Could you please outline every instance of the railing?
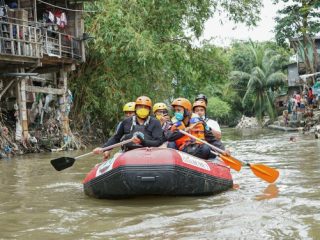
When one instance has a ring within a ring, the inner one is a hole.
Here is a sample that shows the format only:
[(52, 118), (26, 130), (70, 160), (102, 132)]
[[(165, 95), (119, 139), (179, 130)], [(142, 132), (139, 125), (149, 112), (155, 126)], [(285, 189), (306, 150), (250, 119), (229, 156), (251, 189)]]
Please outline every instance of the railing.
[(41, 30), (38, 28), (30, 26), (2, 21), (0, 21), (0, 54), (29, 57), (34, 58), (42, 58), (42, 45)]
[(69, 58), (77, 60), (82, 60), (81, 40), (73, 36), (50, 30), (44, 27), (37, 27), (7, 22), (0, 20), (0, 54), (3, 55), (20, 56), (34, 58), (42, 58), (44, 54), (45, 54), (51, 57), (65, 58)]
[(54, 31), (46, 29), (44, 35), (43, 43), (44, 41), (43, 48), (44, 54), (46, 54), (49, 56), (53, 56), (61, 58), (62, 57), (70, 58), (78, 60), (81, 60), (82, 56), (81, 55), (81, 43), (80, 39), (77, 39), (73, 36)]

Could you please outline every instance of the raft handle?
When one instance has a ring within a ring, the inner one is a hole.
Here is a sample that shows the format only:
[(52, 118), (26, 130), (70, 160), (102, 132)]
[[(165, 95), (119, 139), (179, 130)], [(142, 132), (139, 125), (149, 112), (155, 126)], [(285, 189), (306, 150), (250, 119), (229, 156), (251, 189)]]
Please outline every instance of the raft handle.
[(138, 179), (142, 182), (154, 182), (157, 180), (155, 179), (159, 177), (158, 176), (154, 177), (156, 176), (137, 176)]

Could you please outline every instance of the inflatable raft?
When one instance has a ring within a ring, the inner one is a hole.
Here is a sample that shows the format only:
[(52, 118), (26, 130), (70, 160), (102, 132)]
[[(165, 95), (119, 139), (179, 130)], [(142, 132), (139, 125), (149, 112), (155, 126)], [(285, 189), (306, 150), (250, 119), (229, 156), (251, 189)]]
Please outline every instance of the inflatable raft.
[(230, 168), (226, 166), (223, 162), (216, 162), (206, 161), (185, 153), (176, 150), (165, 148), (141, 148), (122, 153), (118, 153), (111, 159), (95, 166), (87, 175), (83, 182), (84, 187), (84, 191), (87, 195), (99, 198), (126, 198), (134, 196), (150, 195), (181, 196), (193, 195), (195, 196), (216, 194), (229, 189), (233, 186), (232, 177), (230, 173)]

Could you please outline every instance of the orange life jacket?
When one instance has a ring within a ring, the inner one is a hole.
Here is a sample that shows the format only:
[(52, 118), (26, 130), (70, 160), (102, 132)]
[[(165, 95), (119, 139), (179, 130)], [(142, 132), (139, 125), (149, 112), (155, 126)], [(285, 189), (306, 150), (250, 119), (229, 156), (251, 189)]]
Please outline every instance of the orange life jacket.
[[(205, 140), (205, 128), (203, 123), (197, 123), (196, 125), (189, 130), (190, 134), (202, 140)], [(203, 144), (201, 142), (197, 141), (197, 143)]]
[[(190, 125), (190, 129), (188, 132), (192, 135), (203, 140), (205, 139), (205, 135), (204, 134), (205, 132), (205, 128), (203, 123), (199, 122), (198, 123)], [(184, 147), (193, 142), (195, 142), (194, 139), (193, 139), (186, 135), (183, 136), (175, 141), (176, 145), (179, 150), (182, 150)], [(181, 130), (185, 129), (185, 126), (183, 122), (182, 123), (181, 125), (177, 127), (174, 125), (172, 129), (173, 131), (177, 129), (181, 129)], [(195, 143), (202, 144), (201, 142), (197, 141)]]
[[(175, 143), (178, 149), (180, 150), (180, 147), (184, 145), (186, 143), (184, 142), (190, 141), (190, 137), (189, 137), (185, 135), (180, 138), (176, 140), (175, 139)], [(171, 127), (171, 131), (182, 130), (186, 129), (185, 128), (185, 124), (181, 121), (182, 122), (178, 122), (181, 124), (177, 126), (177, 123), (176, 123)]]

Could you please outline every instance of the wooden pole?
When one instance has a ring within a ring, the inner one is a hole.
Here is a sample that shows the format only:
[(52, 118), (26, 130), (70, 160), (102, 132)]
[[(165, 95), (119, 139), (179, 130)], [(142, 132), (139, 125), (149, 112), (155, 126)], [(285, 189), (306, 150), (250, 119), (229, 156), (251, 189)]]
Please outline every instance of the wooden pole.
[(69, 135), (69, 122), (66, 105), (67, 105), (67, 100), (66, 96), (67, 92), (67, 72), (63, 69), (61, 69), (60, 72), (60, 83), (62, 83), (63, 93), (61, 97), (62, 97), (62, 102), (63, 102), (60, 106), (62, 123), (63, 135)]
[(15, 81), (16, 80), (12, 80), (8, 83), (10, 84), (6, 84), (8, 85), (1, 91), (0, 96), (0, 101), (2, 97), (5, 93)]
[[(18, 121), (16, 127), (16, 137), (21, 137), (21, 140), (27, 139), (28, 137), (28, 125), (27, 121), (26, 102), (26, 93), (25, 89), (26, 79), (24, 78), (20, 79), (17, 79), (16, 91), (18, 110), (17, 108), (19, 114), (17, 115)], [(18, 136), (17, 133), (17, 128), (21, 127), (22, 132), (21, 136)], [(24, 68), (19, 68), (21, 69), (17, 69), (17, 72), (24, 72)]]
[[(20, 84), (20, 97), (21, 97), (19, 105), (21, 120), (21, 122), (23, 134), (24, 139), (28, 139), (28, 123), (27, 116), (26, 97), (26, 78), (22, 78)], [(21, 72), (25, 72), (25, 68), (21, 68)]]
[(34, 17), (35, 27), (37, 27), (37, 0), (34, 0)]
[[(80, 26), (77, 27), (78, 31), (78, 33), (81, 40), (83, 35), (85, 29), (84, 28), (84, 20), (81, 14), (79, 13), (78, 17), (76, 22), (78, 23), (78, 21), (80, 22)], [(81, 46), (80, 53), (82, 62), (84, 62), (86, 61), (85, 50), (85, 44), (84, 40), (82, 40), (80, 42)], [(78, 4), (78, 5), (77, 9), (82, 10), (84, 9), (83, 4), (82, 2), (82, 4)], [(79, 33), (80, 31), (80, 35)]]

